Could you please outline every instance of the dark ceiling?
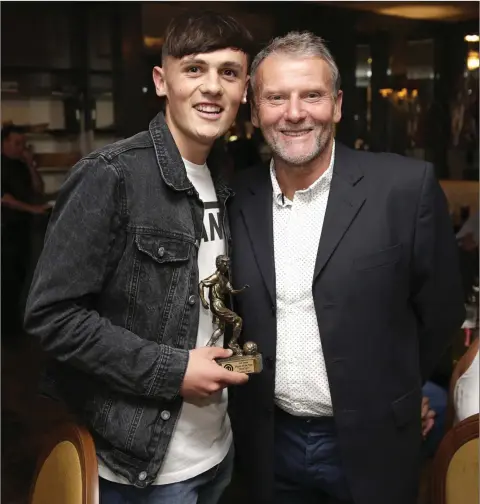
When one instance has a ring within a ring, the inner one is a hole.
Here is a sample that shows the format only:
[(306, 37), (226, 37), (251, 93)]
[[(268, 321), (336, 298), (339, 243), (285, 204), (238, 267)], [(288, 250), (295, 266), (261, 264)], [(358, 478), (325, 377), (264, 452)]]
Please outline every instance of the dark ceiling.
[(407, 2), (369, 1), (365, 2), (349, 1), (334, 1), (332, 2), (320, 2), (327, 4), (334, 5), (337, 7), (369, 12), (380, 15), (394, 16), (408, 19), (452, 22), (475, 20), (479, 19), (479, 1), (465, 1), (425, 2)]

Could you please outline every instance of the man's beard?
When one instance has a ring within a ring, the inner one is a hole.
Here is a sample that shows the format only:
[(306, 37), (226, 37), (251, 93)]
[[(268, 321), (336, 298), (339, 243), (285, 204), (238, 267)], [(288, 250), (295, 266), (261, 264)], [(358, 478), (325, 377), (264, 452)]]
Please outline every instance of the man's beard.
[(275, 138), (269, 139), (265, 138), (266, 141), (273, 153), (275, 155), (281, 159), (284, 163), (296, 169), (301, 169), (304, 165), (308, 165), (312, 161), (319, 157), (323, 153), (331, 138), (333, 133), (333, 129), (332, 125), (327, 125), (326, 127), (321, 129), (315, 136), (315, 142), (313, 148), (308, 152), (296, 155), (288, 153), (288, 146), (279, 142), (275, 141)]

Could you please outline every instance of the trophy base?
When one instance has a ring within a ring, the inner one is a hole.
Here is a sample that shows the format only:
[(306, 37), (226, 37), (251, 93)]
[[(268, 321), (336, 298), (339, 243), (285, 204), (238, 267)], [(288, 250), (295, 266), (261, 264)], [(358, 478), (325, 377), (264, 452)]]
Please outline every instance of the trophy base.
[(226, 358), (220, 359), (216, 359), (216, 362), (226, 370), (249, 374), (262, 372), (263, 367), (262, 354), (256, 354), (254, 355), (236, 355)]

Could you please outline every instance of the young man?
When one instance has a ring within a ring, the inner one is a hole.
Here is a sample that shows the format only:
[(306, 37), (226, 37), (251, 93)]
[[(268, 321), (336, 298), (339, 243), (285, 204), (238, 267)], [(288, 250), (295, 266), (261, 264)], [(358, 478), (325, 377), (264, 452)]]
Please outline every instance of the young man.
[(89, 154), (74, 167), (59, 195), (30, 293), (25, 326), (55, 359), (55, 368), (49, 372), (49, 383), (82, 417), (95, 437), (99, 466), (101, 503), (215, 504), (230, 479), (233, 457), (230, 423), (226, 412), (227, 386), (245, 383), (248, 376), (223, 370), (212, 359), (232, 354), (222, 348), (204, 348), (214, 329), (211, 314), (201, 306), (198, 296), (199, 281), (214, 272), (216, 256), (229, 252), (229, 231), (224, 206), (231, 194), (215, 165), (205, 163), (212, 145), (232, 125), (241, 101), (245, 102), (250, 34), (231, 17), (207, 13), (182, 16), (173, 21), (166, 34), (162, 67), (155, 67), (153, 74), (157, 95), (166, 98), (166, 112), (152, 119), (149, 130)]
[(423, 424), (425, 434), (432, 425), (427, 403), (422, 404), (422, 383), (429, 377), (465, 315), (455, 240), (444, 197), (430, 164), (394, 155), (352, 151), (335, 140), (335, 125), (341, 120), (342, 94), (338, 68), (321, 38), (308, 33), (292, 33), (274, 40), (254, 59), (251, 70), (253, 123), (260, 128), (273, 153), (270, 165), (243, 171), (234, 187), (236, 195), (229, 210), (233, 240), (232, 271), (235, 285), (250, 284), (250, 288), (236, 298), (238, 314), (243, 318), (243, 337), (257, 343), (264, 359), (264, 370), (234, 392), (232, 417), (238, 461), (253, 502), (265, 504), (415, 504)]

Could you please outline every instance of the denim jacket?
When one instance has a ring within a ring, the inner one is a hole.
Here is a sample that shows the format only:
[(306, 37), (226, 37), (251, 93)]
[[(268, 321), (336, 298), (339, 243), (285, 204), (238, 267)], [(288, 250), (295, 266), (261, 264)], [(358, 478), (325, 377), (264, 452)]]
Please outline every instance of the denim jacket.
[[(43, 392), (54, 397), (60, 397), (81, 416), (93, 435), (99, 457), (106, 465), (138, 487), (145, 487), (153, 481), (160, 469), (182, 405), (179, 391), (187, 366), (190, 349), (195, 348), (199, 315), (197, 254), (202, 234), (203, 204), (187, 176), (184, 164), (161, 112), (151, 121), (149, 130), (100, 149), (84, 158), (73, 167), (58, 197), (45, 238), (44, 249), (36, 269), (27, 304), (25, 323), (26, 330), (40, 341), (44, 350), (54, 358), (43, 381)], [(225, 240), (230, 248), (230, 235), (224, 206), (231, 193), (209, 160), (209, 165), (220, 205)]]

